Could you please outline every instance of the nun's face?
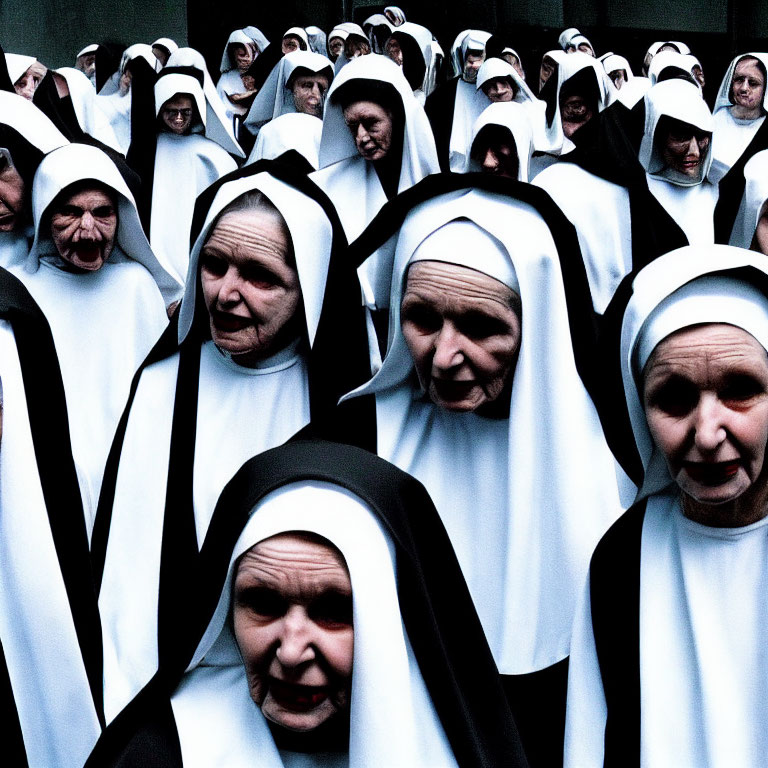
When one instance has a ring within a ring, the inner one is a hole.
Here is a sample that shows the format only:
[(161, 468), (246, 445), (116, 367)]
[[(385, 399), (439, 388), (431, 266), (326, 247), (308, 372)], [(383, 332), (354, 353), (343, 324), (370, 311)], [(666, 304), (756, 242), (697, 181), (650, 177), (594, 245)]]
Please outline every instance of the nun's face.
[(560, 101), (561, 122), (564, 135), (569, 138), (580, 128), (588, 122), (594, 115), (594, 110), (589, 101), (579, 94), (574, 94), (564, 97), (561, 96)]
[(706, 158), (709, 147), (711, 133), (699, 130), (695, 126), (675, 120), (664, 136), (662, 142), (662, 157), (667, 167), (693, 178), (698, 176), (702, 164)]
[(62, 197), (60, 202), (54, 203), (51, 218), (51, 236), (60, 257), (78, 270), (86, 272), (94, 272), (99, 270), (109, 257), (114, 247), (118, 225), (117, 204), (112, 194), (106, 188), (95, 187), (83, 189), (69, 196)]
[(478, 71), (485, 58), (485, 54), (478, 52), (468, 52), (464, 63), (463, 74), (463, 79), (469, 83), (474, 83), (476, 80)]
[(286, 54), (300, 50), (301, 50), (301, 45), (300, 41), (298, 37), (294, 35), (289, 35), (284, 37), (281, 45), (283, 54)]
[(732, 102), (744, 112), (754, 113), (756, 118), (762, 112), (762, 104), (765, 91), (765, 78), (755, 58), (750, 57), (739, 61), (734, 71), (732, 83)]
[(42, 78), (38, 72), (34, 71), (31, 66), (14, 84), (14, 89), (17, 94), (30, 101), (32, 101), (36, 90), (40, 83)]
[(481, 130), (472, 145), (471, 154), (473, 161), (479, 165), (482, 172), (506, 178), (517, 179), (519, 174), (519, 161), (515, 142), (509, 130), (501, 127), (501, 131), (485, 132)]
[(245, 553), (238, 564), (233, 591), (233, 630), (245, 666), (251, 697), (267, 719), (291, 731), (310, 732), (349, 706), (353, 662), (354, 636), (352, 613), (352, 587), (344, 559), (336, 547), (296, 533), (278, 535), (260, 542)]
[(162, 106), (160, 112), (161, 119), (170, 132), (179, 135), (183, 135), (187, 133), (191, 126), (194, 115), (194, 103), (192, 97), (184, 94), (176, 94), (174, 97), (166, 101)]
[(398, 66), (403, 67), (403, 53), (399, 42), (395, 37), (391, 37), (387, 40), (386, 47), (386, 55), (395, 62)]
[(510, 78), (504, 77), (493, 78), (483, 84), (481, 88), (484, 93), (492, 103), (501, 102), (510, 102), (514, 100), (515, 94), (515, 88)]
[(338, 57), (341, 53), (344, 48), (344, 40), (339, 37), (332, 37), (328, 42), (329, 58), (335, 62)]
[(721, 515), (723, 510), (706, 510), (713, 505), (722, 505), (742, 498), (742, 504), (754, 499), (754, 494), (765, 487), (765, 455), (768, 438), (768, 354), (755, 338), (742, 329), (727, 324), (708, 324), (687, 328), (670, 335), (655, 348), (644, 370), (643, 402), (651, 436), (665, 457), (671, 474), (685, 495), (699, 507), (703, 518)]
[(481, 272), (461, 266), (435, 261), (415, 262), (409, 269), (401, 307), (401, 323), (403, 334), (412, 356), (420, 385), (436, 405), (454, 411), (472, 411), (499, 398), (512, 375), (521, 339), (520, 313), (513, 308), (519, 301), (517, 294), (504, 284)]
[(247, 71), (253, 62), (253, 56), (249, 46), (241, 44), (233, 44), (231, 48), (231, 58), (235, 65), (238, 71), (242, 73)]
[(297, 271), (293, 265), (289, 235), (282, 217), (274, 211), (262, 209), (224, 214), (214, 228), (200, 253), (200, 272), (205, 305), (208, 310), (212, 340), (220, 349), (235, 356), (236, 361), (246, 365), (269, 356), (290, 341), (298, 333), (295, 321), (301, 301), (301, 291)]
[(610, 78), (617, 90), (621, 88), (627, 81), (627, 77), (625, 69), (618, 69), (610, 72), (609, 75)]
[(6, 149), (0, 147), (0, 232), (11, 232), (19, 225), (24, 205), (25, 184), (12, 162), (10, 152)]
[(329, 87), (329, 80), (327, 75), (316, 73), (297, 76), (293, 79), (291, 87), (293, 95), (294, 104), (297, 112), (311, 115), (322, 118), (325, 95)]
[(358, 101), (350, 104), (344, 108), (343, 113), (345, 122), (352, 134), (358, 152), (365, 160), (374, 161), (382, 160), (388, 154), (392, 144), (393, 124), (393, 116), (391, 112), (376, 102), (368, 101)]

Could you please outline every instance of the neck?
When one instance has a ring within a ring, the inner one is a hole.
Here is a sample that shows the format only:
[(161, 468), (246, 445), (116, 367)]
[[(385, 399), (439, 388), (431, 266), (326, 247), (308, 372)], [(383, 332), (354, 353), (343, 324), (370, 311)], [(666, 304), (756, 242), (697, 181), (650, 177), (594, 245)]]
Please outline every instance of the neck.
[(732, 501), (721, 504), (704, 504), (685, 494), (682, 497), (682, 506), (684, 515), (695, 522), (708, 526), (718, 528), (734, 528), (743, 527), (757, 522), (768, 516), (768, 483), (765, 478), (761, 478), (742, 494)]
[(310, 731), (302, 732), (290, 731), (268, 720), (267, 722), (276, 745), (280, 749), (295, 752), (307, 753), (328, 752), (346, 752), (349, 747), (349, 714), (348, 709), (346, 712), (338, 713), (325, 723)]
[(759, 105), (753, 108), (748, 108), (737, 104), (733, 104), (730, 109), (732, 116), (737, 119), (744, 119), (753, 120), (759, 118), (762, 112), (762, 107)]

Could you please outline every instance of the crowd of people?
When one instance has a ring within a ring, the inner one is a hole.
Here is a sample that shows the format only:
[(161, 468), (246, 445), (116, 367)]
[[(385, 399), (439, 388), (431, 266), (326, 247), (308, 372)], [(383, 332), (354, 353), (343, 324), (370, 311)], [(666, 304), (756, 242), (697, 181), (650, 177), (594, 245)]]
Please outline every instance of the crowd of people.
[(201, 53), (167, 38), (127, 46), (117, 59), (106, 45), (87, 44), (69, 68), (49, 69), (30, 55), (0, 55), (0, 698), (7, 713), (7, 764), (37, 768), (433, 768), (655, 766), (755, 768), (768, 764), (768, 738), (761, 717), (767, 698), (768, 584), (768, 53), (745, 52), (732, 59), (710, 110), (701, 62), (682, 41), (654, 41), (636, 73), (622, 54), (599, 53), (579, 29), (568, 28), (542, 57), (535, 78), (509, 35), (467, 28), (444, 48), (429, 30), (392, 5), (360, 24), (291, 28), (272, 42), (254, 25), (230, 32), (215, 81)]

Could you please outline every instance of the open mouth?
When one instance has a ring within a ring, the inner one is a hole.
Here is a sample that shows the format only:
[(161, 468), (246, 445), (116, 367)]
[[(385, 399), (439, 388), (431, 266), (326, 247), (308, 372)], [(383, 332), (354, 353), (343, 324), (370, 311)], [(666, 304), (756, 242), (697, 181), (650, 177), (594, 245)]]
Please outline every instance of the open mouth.
[(437, 394), (444, 400), (457, 400), (465, 398), (474, 388), (476, 384), (474, 380), (466, 381), (453, 381), (433, 378), (432, 383)]
[(328, 690), (326, 686), (307, 686), (287, 683), (270, 677), (269, 688), (271, 696), (281, 707), (297, 712), (304, 712), (312, 710), (328, 698)]
[(740, 467), (740, 463), (737, 459), (732, 461), (711, 463), (705, 462), (684, 462), (683, 466), (690, 478), (699, 483), (706, 486), (715, 487), (726, 483), (736, 476)]
[(215, 328), (220, 331), (225, 332), (235, 332), (252, 325), (252, 321), (248, 318), (243, 317), (229, 313), (217, 311), (212, 311), (212, 320)]

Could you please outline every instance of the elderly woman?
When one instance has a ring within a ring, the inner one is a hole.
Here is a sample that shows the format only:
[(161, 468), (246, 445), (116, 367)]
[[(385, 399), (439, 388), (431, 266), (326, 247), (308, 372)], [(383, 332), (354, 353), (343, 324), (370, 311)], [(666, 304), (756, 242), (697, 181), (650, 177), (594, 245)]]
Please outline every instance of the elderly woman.
[(35, 238), (26, 260), (11, 267), (41, 308), (50, 323), (63, 376), (73, 450), (78, 470), (87, 527), (91, 530), (109, 446), (129, 392), (134, 372), (167, 326), (166, 307), (179, 298), (182, 289), (163, 262), (154, 255), (143, 233), (131, 193), (111, 158), (95, 147), (71, 143), (52, 152), (43, 159), (35, 176), (32, 196)]
[[(553, 765), (560, 761), (570, 626), (578, 592), (594, 544), (621, 509), (616, 468), (592, 402), (577, 371), (567, 317), (568, 311), (554, 231), (559, 212), (538, 213), (545, 196), (529, 195), (527, 203), (514, 198), (510, 184), (503, 195), (470, 187), (428, 197), (409, 213), (399, 229), (397, 216), (379, 236), (390, 244), (378, 258), (392, 257), (389, 344), (383, 365), (373, 379), (350, 396), (375, 393), (378, 454), (413, 475), (427, 486), (448, 532), (504, 682), (531, 765)], [(586, 282), (583, 271), (571, 280), (571, 289)]]
[(632, 430), (645, 472), (637, 502), (602, 539), (593, 557), (582, 609), (575, 626), (569, 685), (566, 763), (571, 766), (600, 765), (759, 766), (768, 758), (763, 716), (768, 687), (765, 654), (768, 626), (764, 586), (768, 575), (768, 516), (765, 455), (768, 430), (768, 285), (764, 256), (720, 245), (685, 248), (660, 257), (635, 276), (620, 328), (620, 366)]
[[(175, 588), (188, 566), (193, 569), (218, 496), (228, 479), (244, 461), (259, 452), (283, 443), (305, 427), (343, 439), (357, 427), (358, 415), (347, 424), (344, 410), (335, 408), (347, 380), (364, 380), (367, 356), (354, 271), (336, 263), (345, 238), (331, 222), (332, 207), (305, 177), (283, 171), (284, 181), (266, 172), (263, 164), (222, 180), (203, 199), (201, 229), (191, 253), (186, 292), (175, 324), (141, 369), (114, 443), (102, 493), (93, 544), (97, 573), (103, 572), (99, 597), (103, 631), (106, 719), (112, 719), (155, 673), (159, 662), (174, 652), (177, 607)], [(318, 336), (324, 296), (328, 297), (328, 312)], [(349, 343), (337, 345), (342, 332)]]
[(65, 394), (51, 331), (41, 311), (18, 280), (0, 268), (0, 540), (3, 546), (0, 561), (0, 701), (4, 713), (3, 758), (7, 765), (81, 767), (101, 732), (98, 714), (101, 684), (99, 664), (98, 616), (89, 562), (88, 544), (75, 464), (69, 439)]
[(8, 53), (5, 57), (7, 69), (16, 93), (31, 102), (36, 91), (47, 71), (46, 67), (37, 61), (34, 57)]
[(217, 84), (217, 91), (226, 108), (227, 117), (232, 121), (235, 115), (241, 116), (246, 114), (250, 100), (255, 92), (255, 84), (252, 77), (248, 73), (249, 69), (260, 52), (256, 43), (243, 29), (232, 31), (227, 41), (222, 56), (220, 68), (221, 75)]
[[(157, 677), (106, 733), (88, 766), (158, 763), (186, 768), (253, 764), (265, 768), (299, 765), (314, 768), (398, 766), (404, 768), (477, 768), (500, 765), (526, 765), (488, 648), (445, 532), (425, 489), (412, 478), (368, 452), (332, 443), (300, 442), (272, 450), (245, 463), (222, 493), (201, 553), (202, 573), (178, 596), (195, 608), (190, 630), (201, 617), (196, 634), (185, 638), (187, 649), (180, 665)], [(153, 732), (151, 752), (145, 737)]]

